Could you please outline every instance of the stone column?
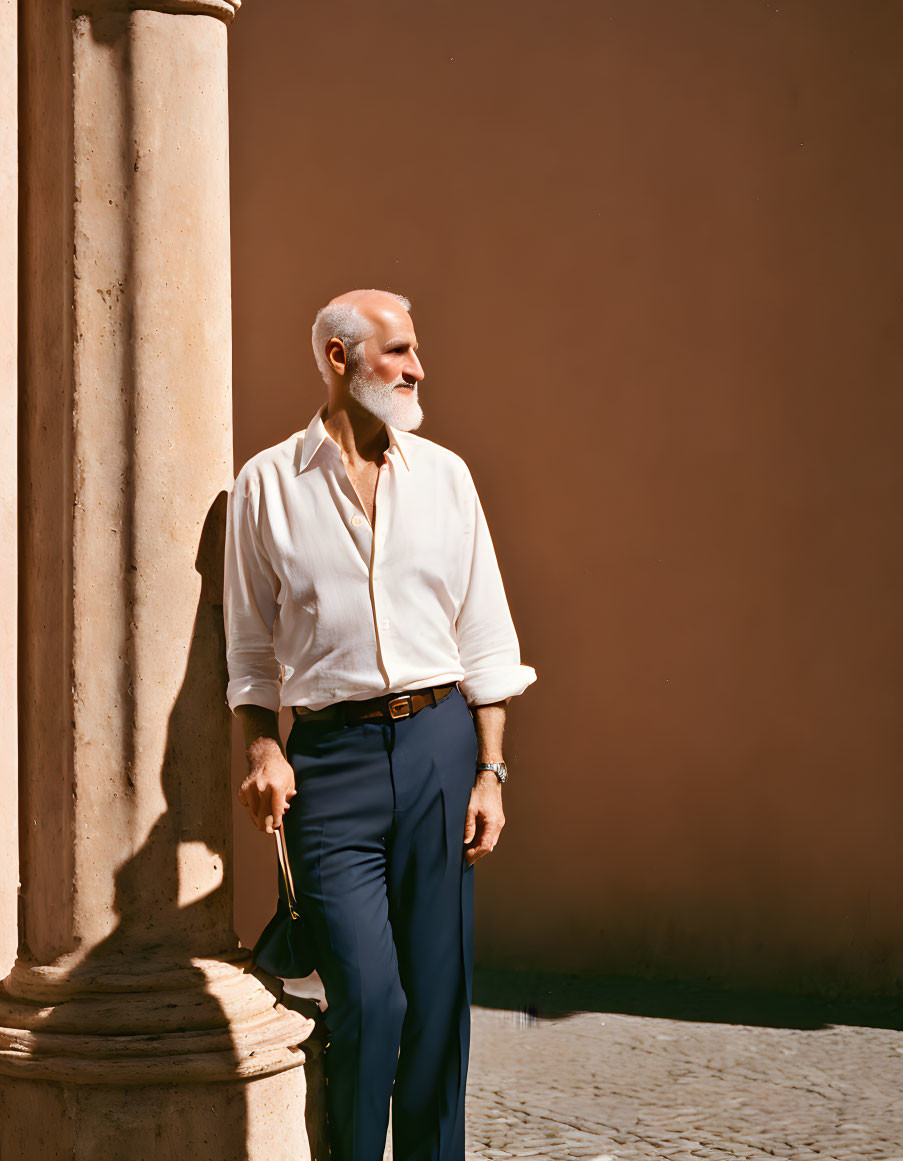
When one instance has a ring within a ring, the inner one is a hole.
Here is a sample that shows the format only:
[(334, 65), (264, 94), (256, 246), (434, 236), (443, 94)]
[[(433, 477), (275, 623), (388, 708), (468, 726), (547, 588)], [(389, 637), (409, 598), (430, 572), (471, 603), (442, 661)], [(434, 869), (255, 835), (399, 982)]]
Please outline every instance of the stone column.
[(16, 688), (17, 684), (16, 638), (17, 590), (17, 436), (16, 432), (17, 398), (16, 361), (17, 333), (17, 13), (15, 0), (0, 0), (0, 539), (4, 548), (0, 556), (0, 676), (6, 695), (0, 705), (0, 933), (0, 978), (10, 969), (16, 950), (18, 865), (17, 812), (18, 789)]
[(0, 992), (0, 1092), (4, 1109), (0, 1154), (37, 1161), (159, 1158), (276, 1161), (322, 1155), (320, 1089), (307, 1100), (307, 1080), (318, 1082), (320, 1059), (308, 1050), (312, 1022), (278, 1004), (262, 978), (252, 974), (232, 929), (229, 739), (221, 591), (225, 498), (232, 480), (226, 34), (238, 0), (199, 0), (81, 5), (40, 0), (22, 6), (23, 220), (21, 450), (21, 916), (18, 957)]

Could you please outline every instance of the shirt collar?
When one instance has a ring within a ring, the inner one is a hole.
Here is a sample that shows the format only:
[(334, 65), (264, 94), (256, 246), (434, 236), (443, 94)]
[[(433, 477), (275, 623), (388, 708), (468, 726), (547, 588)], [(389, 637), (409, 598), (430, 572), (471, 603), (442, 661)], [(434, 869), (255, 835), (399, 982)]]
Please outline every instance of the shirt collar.
[[(314, 456), (325, 445), (339, 453), (339, 447), (326, 430), (323, 419), (327, 406), (325, 402), (317, 409), (304, 432), (296, 453), (297, 473), (303, 472)], [(407, 433), (398, 431), (386, 422), (386, 429), (389, 441), (389, 452), (397, 452), (406, 469), (410, 472), (409, 458), (405, 454), (402, 437), (406, 437)]]
[[(397, 452), (408, 471), (411, 471), (409, 459), (404, 450), (404, 444), (407, 440), (408, 433), (400, 431), (396, 429), (387, 423), (386, 428), (389, 440), (389, 450)], [(408, 450), (410, 454), (410, 445)]]

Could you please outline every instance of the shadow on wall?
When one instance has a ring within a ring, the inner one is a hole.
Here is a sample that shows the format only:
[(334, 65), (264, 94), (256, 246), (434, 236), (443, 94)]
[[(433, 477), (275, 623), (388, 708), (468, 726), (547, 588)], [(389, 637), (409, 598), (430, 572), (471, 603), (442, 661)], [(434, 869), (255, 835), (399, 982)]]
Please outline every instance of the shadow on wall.
[(473, 1005), (516, 1013), (525, 1026), (541, 1020), (558, 1020), (582, 1012), (614, 1013), (685, 1021), (813, 1030), (837, 1024), (903, 1030), (903, 1009), (898, 998), (852, 995), (833, 998), (750, 989), (724, 989), (707, 983), (662, 979), (639, 979), (621, 976), (583, 976), (548, 973), (477, 969), (474, 976)]

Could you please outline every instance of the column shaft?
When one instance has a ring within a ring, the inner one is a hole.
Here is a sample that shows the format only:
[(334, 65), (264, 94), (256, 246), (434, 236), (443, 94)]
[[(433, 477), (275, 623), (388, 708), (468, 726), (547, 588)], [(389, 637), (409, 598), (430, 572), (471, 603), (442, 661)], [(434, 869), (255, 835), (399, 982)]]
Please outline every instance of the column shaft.
[[(302, 1158), (309, 1152), (304, 1071), (311, 1022), (277, 1004), (232, 932), (229, 737), (221, 584), (225, 499), (232, 480), (226, 46), (227, 3), (173, 3), (136, 11), (99, 5), (76, 14), (55, 2), (23, 7), (25, 121), (28, 125), (24, 194), (22, 453), (22, 916), (18, 957), (0, 992), (0, 1069), (14, 1114), (0, 1141), (14, 1150), (34, 1124), (55, 1126), (78, 1158), (173, 1157), (164, 1129), (170, 1117), (180, 1117), (180, 1156)], [(264, 1130), (276, 1117), (278, 1146)]]
[(16, 687), (17, 683), (16, 636), (17, 586), (17, 263), (17, 11), (14, 0), (0, 0), (0, 538), (4, 547), (0, 559), (0, 601), (4, 610), (0, 625), (0, 677), (6, 695), (0, 708), (0, 737), (4, 740), (0, 760), (0, 977), (8, 971), (16, 953), (18, 863), (17, 807), (18, 795)]

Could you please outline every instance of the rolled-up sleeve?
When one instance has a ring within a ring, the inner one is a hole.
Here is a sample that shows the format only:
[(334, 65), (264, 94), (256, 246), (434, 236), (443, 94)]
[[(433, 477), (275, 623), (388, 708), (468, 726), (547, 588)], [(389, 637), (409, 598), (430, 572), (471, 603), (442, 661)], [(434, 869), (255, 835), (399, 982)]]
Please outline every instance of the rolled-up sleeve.
[(522, 693), (537, 677), (535, 669), (521, 663), (519, 644), (510, 612), (496, 555), (480, 499), (471, 480), (473, 511), (473, 541), (469, 547), (470, 567), (466, 593), (456, 620), (456, 632), (459, 655), (466, 676), (458, 683), (468, 705), (479, 705), (508, 700)]
[(228, 672), (227, 701), (231, 710), (242, 704), (253, 704), (278, 711), (280, 704), (281, 667), (274, 653), (272, 631), (278, 608), (277, 599), (278, 581), (269, 562), (261, 551), (256, 534), (256, 491), (239, 477), (228, 497), (225, 552), (224, 609)]

